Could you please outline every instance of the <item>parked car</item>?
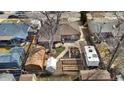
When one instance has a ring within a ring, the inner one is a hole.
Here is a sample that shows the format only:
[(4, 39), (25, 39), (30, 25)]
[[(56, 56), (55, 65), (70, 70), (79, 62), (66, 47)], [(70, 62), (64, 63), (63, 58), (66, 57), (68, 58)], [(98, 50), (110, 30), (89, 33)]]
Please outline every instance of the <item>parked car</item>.
[(12, 15), (8, 16), (8, 19), (19, 18), (19, 17), (15, 15)]
[(23, 19), (28, 18), (26, 15), (10, 15), (8, 18), (8, 19), (19, 18)]

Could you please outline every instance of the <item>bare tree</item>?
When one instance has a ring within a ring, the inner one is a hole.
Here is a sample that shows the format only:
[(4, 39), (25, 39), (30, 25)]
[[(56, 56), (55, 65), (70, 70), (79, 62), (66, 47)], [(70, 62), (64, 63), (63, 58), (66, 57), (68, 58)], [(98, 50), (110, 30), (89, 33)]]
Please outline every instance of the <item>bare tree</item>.
[[(111, 57), (109, 62), (108, 65), (107, 69), (110, 70), (111, 68), (111, 66), (116, 58), (116, 56), (118, 52), (118, 51), (120, 48), (122, 42), (124, 38), (124, 34), (122, 33), (121, 26), (124, 22), (124, 21), (117, 13), (116, 11), (114, 14), (116, 16), (117, 20), (117, 24), (116, 24), (114, 29), (118, 31), (117, 32), (114, 38), (114, 41), (116, 38), (117, 42), (117, 43)], [(121, 37), (119, 37), (117, 36), (121, 33), (122, 34)]]
[(42, 12), (44, 11), (38, 13), (40, 13), (40, 17), (39, 15), (35, 15), (34, 18), (34, 19), (38, 19), (40, 21), (41, 25), (41, 29), (42, 30), (38, 31), (37, 35), (37, 39), (43, 36), (44, 36), (48, 39), (46, 40), (49, 40), (49, 47), (50, 51), (52, 51), (54, 40), (54, 36), (55, 34), (58, 30), (60, 19), (62, 12), (58, 11), (55, 11), (55, 12), (51, 14), (51, 12), (46, 11)]
[[(97, 29), (98, 33), (94, 33), (96, 38), (98, 42), (102, 42), (101, 41), (104, 40), (104, 38), (102, 34), (102, 30), (104, 25), (105, 25), (105, 22), (97, 25)], [(102, 37), (102, 40), (101, 39)]]

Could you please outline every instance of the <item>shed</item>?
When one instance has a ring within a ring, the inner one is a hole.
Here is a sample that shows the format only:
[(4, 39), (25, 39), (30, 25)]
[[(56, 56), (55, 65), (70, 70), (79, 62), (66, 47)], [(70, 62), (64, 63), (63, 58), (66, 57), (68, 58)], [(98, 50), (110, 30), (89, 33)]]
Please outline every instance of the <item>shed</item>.
[(53, 57), (49, 57), (47, 61), (46, 70), (52, 73), (56, 70), (56, 66), (57, 60)]
[(107, 70), (80, 70), (81, 81), (82, 80), (92, 80), (90, 81), (97, 80), (95, 81), (99, 80), (103, 81), (104, 80), (112, 80), (110, 74)]
[(37, 79), (35, 74), (22, 74), (19, 79), (19, 81), (36, 81)]
[(3, 73), (1, 74), (0, 75), (0, 81), (15, 81), (15, 79), (13, 75), (14, 74)]
[(44, 48), (40, 46), (35, 46), (37, 47), (33, 48), (29, 54), (29, 57), (28, 57), (25, 65), (25, 69), (30, 72), (34, 72), (43, 70), (43, 68), (45, 60), (45, 49)]
[[(93, 33), (100, 33), (101, 32), (102, 33), (111, 32), (113, 36), (122, 36), (122, 35), (124, 32), (124, 24), (123, 22), (120, 26), (120, 30), (118, 33), (118, 29), (115, 29), (115, 27), (118, 23), (119, 22), (115, 19), (110, 20), (105, 18), (97, 18), (93, 20), (91, 20), (88, 22), (88, 26), (89, 30)], [(112, 18), (111, 16), (110, 18)], [(102, 26), (102, 30), (101, 28)]]
[(100, 61), (98, 55), (94, 46), (84, 46), (85, 51), (84, 55), (85, 53), (85, 57), (88, 68), (90, 66), (99, 66)]

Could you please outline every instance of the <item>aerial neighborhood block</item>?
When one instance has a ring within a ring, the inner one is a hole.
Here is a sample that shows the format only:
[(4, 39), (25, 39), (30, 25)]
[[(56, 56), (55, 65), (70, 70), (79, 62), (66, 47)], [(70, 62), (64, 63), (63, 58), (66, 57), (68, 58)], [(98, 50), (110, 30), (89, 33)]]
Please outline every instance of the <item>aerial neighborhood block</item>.
[(82, 81), (80, 82), (87, 81), (123, 81), (124, 79), (124, 21), (124, 12), (110, 11), (109, 12), (103, 11), (102, 12), (98, 11), (39, 11), (1, 11), (0, 16), (0, 81)]

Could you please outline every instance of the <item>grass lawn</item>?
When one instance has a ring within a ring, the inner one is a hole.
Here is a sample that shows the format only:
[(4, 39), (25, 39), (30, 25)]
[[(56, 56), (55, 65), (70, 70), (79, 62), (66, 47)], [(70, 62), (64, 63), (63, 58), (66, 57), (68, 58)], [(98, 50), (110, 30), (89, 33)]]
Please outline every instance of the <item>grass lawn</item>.
[(66, 48), (64, 47), (60, 46), (62, 47), (55, 48), (56, 52), (55, 57), (56, 57)]

